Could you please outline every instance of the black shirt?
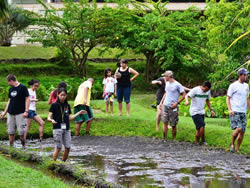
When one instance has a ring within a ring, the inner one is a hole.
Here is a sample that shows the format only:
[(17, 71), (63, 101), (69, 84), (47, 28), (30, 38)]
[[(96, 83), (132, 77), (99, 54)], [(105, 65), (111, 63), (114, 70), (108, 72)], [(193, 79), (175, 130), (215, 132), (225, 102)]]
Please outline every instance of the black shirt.
[(121, 71), (119, 67), (118, 72), (121, 73), (121, 78), (117, 79), (117, 86), (127, 88), (125, 87), (130, 87), (131, 85), (130, 77), (129, 66), (125, 71)]
[(49, 112), (52, 112), (53, 114), (53, 118), (57, 123), (58, 124), (53, 124), (53, 129), (61, 129), (61, 123), (66, 123), (66, 130), (68, 130), (70, 129), (69, 120), (69, 116), (71, 113), (71, 109), (69, 104), (64, 104), (56, 102), (52, 104), (49, 110)]
[(165, 79), (162, 77), (158, 78), (157, 81), (159, 81), (163, 84), (159, 85), (161, 84), (156, 84), (158, 85), (158, 89), (156, 93), (157, 106), (158, 105), (159, 105), (163, 96), (165, 92)]
[(25, 112), (26, 97), (29, 97), (29, 93), (27, 87), (26, 87), (22, 84), (20, 84), (16, 87), (11, 87), (9, 90), (9, 96), (10, 102), (8, 108), (8, 113), (12, 115), (15, 115), (20, 114)]

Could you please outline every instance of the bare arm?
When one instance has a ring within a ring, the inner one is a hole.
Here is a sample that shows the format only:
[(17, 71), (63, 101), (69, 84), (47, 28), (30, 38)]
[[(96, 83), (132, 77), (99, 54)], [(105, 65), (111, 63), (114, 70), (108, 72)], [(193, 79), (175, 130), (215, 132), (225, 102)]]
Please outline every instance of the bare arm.
[(138, 76), (139, 76), (139, 73), (133, 69), (131, 68), (129, 68), (129, 72), (135, 75), (129, 80), (132, 81)]
[(214, 111), (210, 103), (210, 100), (208, 99), (206, 99), (206, 103), (208, 106), (211, 112), (212, 117), (216, 116), (215, 115)]
[(103, 97), (104, 97), (106, 86), (106, 84), (104, 84), (103, 87)]
[(117, 93), (117, 84), (115, 84), (114, 89), (114, 94), (116, 97)]
[(88, 87), (85, 87), (84, 90), (84, 98), (83, 105), (86, 105), (87, 103), (88, 91)]
[(88, 112), (84, 110), (82, 110), (73, 115), (70, 114), (69, 119), (69, 120), (73, 120), (74, 119), (80, 114), (86, 114)]
[(185, 95), (185, 104), (186, 106), (189, 105), (189, 96), (187, 95)]
[(234, 115), (234, 112), (232, 110), (230, 100), (230, 96), (227, 96), (226, 101), (229, 113), (229, 115), (232, 115), (230, 116)]
[(182, 94), (182, 96), (176, 103), (172, 104), (171, 108), (173, 108), (173, 109), (177, 107), (178, 105), (179, 104), (185, 99), (186, 93), (184, 90), (181, 94)]
[(53, 118), (53, 113), (51, 112), (49, 112), (47, 120), (50, 122), (52, 122), (52, 124), (57, 124), (57, 123)]
[(3, 119), (6, 114), (8, 110), (9, 102), (10, 104), (10, 98), (7, 103), (4, 111), (1, 115), (1, 119), (2, 117)]
[(184, 86), (183, 87), (186, 92), (189, 92), (191, 89)]
[(23, 115), (24, 117), (28, 117), (28, 112), (30, 103), (30, 99), (29, 96), (27, 97), (26, 97), (25, 101), (26, 99), (25, 111)]
[(151, 82), (153, 85), (157, 84), (161, 85), (163, 83), (160, 81), (154, 80)]

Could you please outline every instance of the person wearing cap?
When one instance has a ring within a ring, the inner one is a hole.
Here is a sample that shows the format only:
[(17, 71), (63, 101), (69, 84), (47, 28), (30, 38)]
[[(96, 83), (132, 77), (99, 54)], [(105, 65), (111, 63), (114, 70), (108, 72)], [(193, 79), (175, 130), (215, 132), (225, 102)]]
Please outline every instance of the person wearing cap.
[[(119, 110), (119, 114), (121, 117), (122, 113), (122, 105), (123, 97), (126, 104), (126, 112), (127, 116), (129, 116), (130, 110), (130, 102), (131, 88), (131, 84), (134, 79), (139, 75), (139, 73), (130, 67), (128, 67), (128, 61), (125, 59), (121, 59), (120, 62), (120, 67), (118, 68), (117, 69), (115, 73), (117, 80), (117, 98)], [(118, 78), (118, 72), (120, 76)], [(131, 77), (131, 74), (133, 74), (133, 77)]]
[[(229, 88), (227, 92), (227, 96), (226, 101), (229, 113), (230, 124), (233, 131), (232, 137), (232, 141), (230, 144), (230, 151), (233, 152), (238, 152), (241, 144), (243, 140), (247, 122), (246, 118), (247, 106), (247, 99), (249, 91), (249, 85), (246, 83), (247, 77), (249, 73), (245, 68), (241, 68), (238, 72), (238, 80), (231, 84), (230, 84)], [(237, 145), (234, 144), (236, 139), (237, 139)]]
[[(176, 139), (176, 135), (177, 131), (176, 127), (178, 123), (178, 105), (184, 100), (186, 93), (183, 87), (179, 82), (175, 80), (173, 76), (173, 72), (169, 70), (162, 74), (165, 78), (166, 82), (165, 89), (165, 93), (161, 101), (160, 106), (162, 109), (163, 132), (164, 141), (168, 140), (167, 139), (168, 124), (169, 122), (172, 127), (172, 133), (173, 139)], [(180, 94), (183, 96), (179, 99)]]

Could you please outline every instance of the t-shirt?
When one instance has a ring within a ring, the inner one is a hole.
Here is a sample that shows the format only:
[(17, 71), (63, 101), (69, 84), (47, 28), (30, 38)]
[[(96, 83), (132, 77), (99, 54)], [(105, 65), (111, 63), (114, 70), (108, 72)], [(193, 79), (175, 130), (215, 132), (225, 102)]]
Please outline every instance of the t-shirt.
[(26, 87), (22, 84), (20, 84), (16, 87), (11, 87), (9, 90), (9, 96), (10, 102), (8, 108), (8, 113), (14, 115), (21, 114), (19, 113), (24, 113), (25, 111), (26, 97), (29, 97), (29, 93), (27, 87)]
[(105, 88), (105, 93), (114, 93), (115, 83), (116, 85), (117, 81), (115, 78), (111, 77), (108, 77), (103, 79), (103, 83), (106, 87)]
[(204, 115), (205, 113), (205, 108), (204, 110), (205, 103), (207, 99), (211, 98), (211, 96), (210, 91), (205, 92), (199, 87), (201, 86), (198, 86), (194, 88), (188, 93), (188, 96), (192, 98), (190, 109), (190, 115), (193, 116), (197, 114)]
[(52, 104), (49, 110), (49, 112), (52, 112), (53, 114), (53, 118), (57, 123), (58, 124), (53, 124), (53, 129), (61, 129), (61, 122), (66, 123), (66, 130), (68, 130), (70, 129), (69, 120), (69, 116), (71, 113), (71, 109), (69, 104), (65, 105), (61, 103), (60, 103), (57, 102)]
[(158, 105), (159, 105), (165, 92), (165, 79), (162, 77), (158, 78), (157, 81), (159, 81), (163, 84), (156, 84), (158, 85), (158, 89), (156, 93), (157, 106)]
[(246, 113), (247, 109), (247, 98), (249, 91), (249, 87), (247, 83), (241, 83), (238, 81), (236, 81), (230, 85), (228, 90), (227, 95), (228, 96), (230, 97), (230, 102), (232, 110), (232, 111), (237, 112)]
[(53, 104), (54, 103), (57, 101), (57, 93), (55, 98), (54, 96), (54, 94), (55, 90), (54, 90), (50, 93), (50, 97)]
[(177, 102), (178, 102), (179, 95), (184, 92), (184, 88), (182, 86), (178, 81), (173, 81), (175, 82), (166, 82), (165, 89), (166, 95), (165, 99), (163, 103), (166, 106), (171, 107), (171, 105)]
[[(36, 92), (31, 89), (28, 89), (30, 100), (32, 100), (36, 99)], [(35, 111), (36, 109), (36, 103), (37, 102), (33, 101), (34, 102), (30, 101), (29, 110), (31, 110)]]
[(77, 95), (74, 102), (74, 107), (78, 105), (83, 105), (84, 99), (85, 98), (84, 93), (84, 88), (88, 88), (87, 100), (87, 104), (85, 105), (90, 106), (91, 91), (92, 85), (91, 81), (87, 81), (83, 82), (79, 87), (78, 90)]

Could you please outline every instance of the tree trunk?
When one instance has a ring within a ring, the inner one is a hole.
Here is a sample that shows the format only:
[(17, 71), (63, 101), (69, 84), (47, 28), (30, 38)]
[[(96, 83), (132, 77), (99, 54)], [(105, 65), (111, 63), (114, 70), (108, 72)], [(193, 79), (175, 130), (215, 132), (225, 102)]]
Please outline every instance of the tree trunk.
[(153, 72), (154, 63), (155, 59), (154, 56), (154, 52), (148, 52), (144, 54), (146, 57), (146, 81), (149, 82), (150, 82), (150, 81), (152, 78), (151, 72)]

